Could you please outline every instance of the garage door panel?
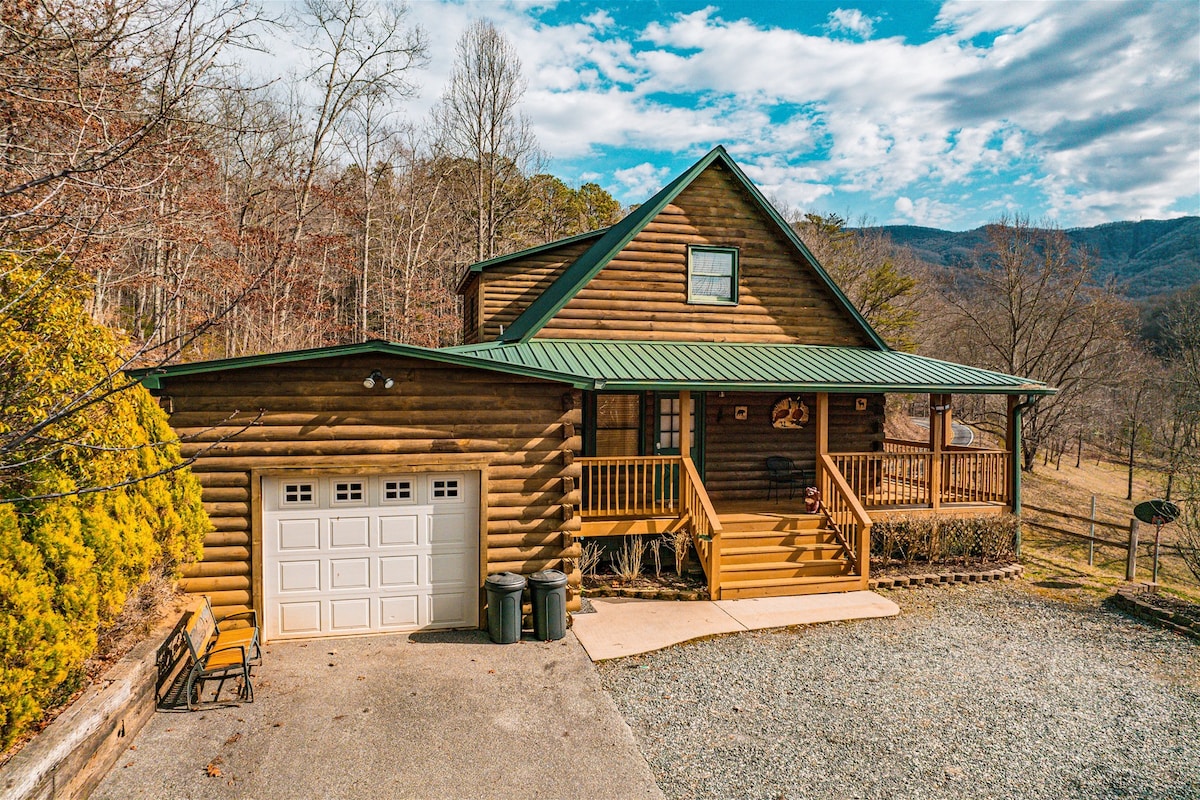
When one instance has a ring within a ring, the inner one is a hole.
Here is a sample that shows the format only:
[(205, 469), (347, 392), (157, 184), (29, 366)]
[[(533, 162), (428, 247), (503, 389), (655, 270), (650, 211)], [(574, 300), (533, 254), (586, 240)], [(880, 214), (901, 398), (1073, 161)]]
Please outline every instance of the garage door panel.
[(380, 577), (379, 585), (381, 589), (390, 589), (413, 588), (419, 585), (419, 565), (422, 559), (418, 554), (380, 557), (378, 561), (379, 565)]
[(371, 588), (370, 574), (371, 570), (371, 558), (364, 557), (349, 559), (334, 559), (330, 561), (330, 578), (329, 585), (332, 590), (343, 590), (366, 589)]
[(467, 531), (468, 527), (465, 513), (435, 513), (430, 516), (430, 542), (434, 545), (448, 544), (460, 546), (466, 544)]
[(317, 518), (284, 519), (278, 522), (276, 530), (278, 551), (282, 553), (320, 549), (320, 542), (321, 520)]
[(282, 562), (278, 564), (278, 588), (281, 593), (293, 593), (316, 592), (321, 590), (320, 578), (322, 561), (317, 560)]
[[(479, 545), (478, 480), (462, 474), (305, 478), (263, 479), (263, 531), (271, 531), (263, 539), (265, 638), (301, 638), (437, 628), (474, 626), (478, 615), (478, 549)], [(303, 483), (304, 492), (285, 490)]]
[(423, 624), (419, 614), (422, 598), (417, 595), (406, 595), (380, 598), (380, 627), (388, 629), (410, 629), (418, 627)]
[(360, 598), (329, 600), (331, 632), (343, 633), (352, 632), (367, 632), (372, 628), (370, 619), (371, 599), (365, 598)]
[(464, 555), (462, 551), (447, 553), (432, 553), (429, 558), (430, 570), (430, 585), (439, 586), (448, 584), (461, 585), (466, 582), (466, 568)]
[(382, 547), (414, 546), (418, 544), (418, 517), (415, 513), (408, 515), (391, 515), (379, 517), (380, 533), (379, 542)]
[(281, 636), (299, 636), (319, 634), (322, 630), (321, 619), (321, 601), (312, 601), (278, 604), (277, 610), (279, 615)]
[(466, 592), (454, 592), (452, 593), (435, 593), (428, 596), (430, 624), (445, 626), (466, 624), (466, 614), (467, 596)]
[(365, 516), (362, 517), (343, 517), (330, 519), (330, 548), (367, 548), (370, 543), (370, 519)]

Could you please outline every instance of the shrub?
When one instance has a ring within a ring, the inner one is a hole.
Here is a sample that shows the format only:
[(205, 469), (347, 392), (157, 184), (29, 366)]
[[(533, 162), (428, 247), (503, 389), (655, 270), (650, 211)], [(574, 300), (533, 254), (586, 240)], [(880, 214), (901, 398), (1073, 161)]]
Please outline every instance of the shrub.
[(968, 517), (945, 517), (939, 516), (905, 517), (875, 523), (872, 527), (872, 558), (883, 562), (898, 561), (908, 564), (918, 561), (932, 563), (961, 563), (971, 561), (993, 561), (1013, 557), (1019, 519), (1011, 514)]
[(85, 278), (62, 262), (43, 256), (33, 263), (21, 263), (13, 254), (0, 255), (0, 357), (4, 367), (0, 385), (0, 749), (6, 748), (40, 718), (43, 709), (69, 697), (82, 681), (84, 663), (95, 647), (97, 629), (118, 615), (127, 596), (155, 572), (173, 573), (179, 563), (197, 558), (209, 524), (201, 505), (199, 483), (181, 464), (179, 446), (155, 400), (140, 385), (125, 387), (119, 355), (125, 343), (86, 314)]

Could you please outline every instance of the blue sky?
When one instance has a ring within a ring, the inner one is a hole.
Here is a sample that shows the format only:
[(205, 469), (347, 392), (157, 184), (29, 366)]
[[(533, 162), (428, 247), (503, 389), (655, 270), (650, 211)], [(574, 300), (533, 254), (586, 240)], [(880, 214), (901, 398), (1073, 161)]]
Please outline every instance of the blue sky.
[(452, 66), (454, 43), (470, 18), (489, 17), (517, 44), (528, 84), (523, 107), (548, 158), (547, 169), (573, 185), (594, 180), (626, 204), (641, 201), (716, 144), (724, 144), (765, 193), (787, 213), (834, 212), (856, 221), (969, 229), (1015, 212), (1070, 228), (1124, 219), (1151, 219), (1200, 214), (1200, 5), (1195, 0), (1059, 2), (888, 3), (760, 2), (446, 2), (410, 0), (412, 18), (429, 33), (431, 65), (418, 79), (424, 89), (406, 112), (419, 117), (436, 99)]

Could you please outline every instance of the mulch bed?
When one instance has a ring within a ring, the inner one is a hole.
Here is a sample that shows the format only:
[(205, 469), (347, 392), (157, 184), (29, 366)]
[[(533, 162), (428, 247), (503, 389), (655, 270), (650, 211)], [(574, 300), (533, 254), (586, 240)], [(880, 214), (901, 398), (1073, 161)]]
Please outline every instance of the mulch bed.
[(707, 585), (701, 575), (696, 575), (686, 572), (682, 577), (673, 572), (665, 572), (657, 576), (651, 574), (643, 575), (633, 579), (623, 579), (611, 574), (603, 574), (592, 576), (584, 576), (582, 584), (583, 595), (587, 597), (627, 597), (647, 599), (692, 600), (708, 599)]

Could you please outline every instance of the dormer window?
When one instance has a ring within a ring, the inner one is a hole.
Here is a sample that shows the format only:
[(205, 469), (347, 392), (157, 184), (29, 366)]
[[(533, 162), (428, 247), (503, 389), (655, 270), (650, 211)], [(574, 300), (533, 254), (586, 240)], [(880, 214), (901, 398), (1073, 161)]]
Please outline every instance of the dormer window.
[(738, 272), (738, 250), (734, 248), (708, 247), (688, 247), (688, 303), (700, 304), (736, 305), (738, 301), (737, 296)]

